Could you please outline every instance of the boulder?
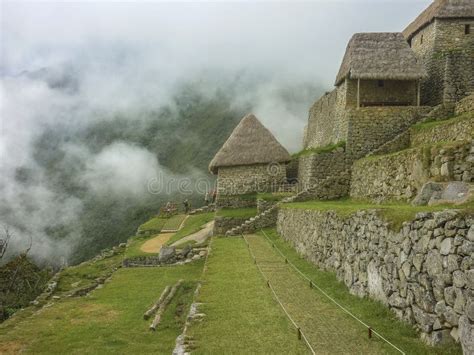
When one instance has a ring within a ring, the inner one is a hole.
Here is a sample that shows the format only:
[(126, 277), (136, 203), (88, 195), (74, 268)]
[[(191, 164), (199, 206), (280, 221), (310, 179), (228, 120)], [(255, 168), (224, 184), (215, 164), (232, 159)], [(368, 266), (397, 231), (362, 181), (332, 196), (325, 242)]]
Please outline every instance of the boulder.
[(163, 246), (160, 250), (159, 255), (159, 259), (160, 263), (164, 263), (168, 262), (173, 258), (174, 258), (176, 254), (176, 250), (175, 247), (173, 247)]
[(428, 182), (423, 185), (418, 194), (412, 202), (412, 205), (427, 205), (434, 195), (435, 196), (440, 196), (443, 189), (443, 184), (441, 183), (432, 182)]
[(432, 195), (428, 203), (429, 206), (435, 205), (451, 203), (455, 204), (459, 204), (466, 203), (471, 198), (473, 194), (473, 190), (470, 184), (463, 182), (457, 181), (453, 181), (446, 184), (440, 184), (442, 188), (441, 193), (436, 193)]

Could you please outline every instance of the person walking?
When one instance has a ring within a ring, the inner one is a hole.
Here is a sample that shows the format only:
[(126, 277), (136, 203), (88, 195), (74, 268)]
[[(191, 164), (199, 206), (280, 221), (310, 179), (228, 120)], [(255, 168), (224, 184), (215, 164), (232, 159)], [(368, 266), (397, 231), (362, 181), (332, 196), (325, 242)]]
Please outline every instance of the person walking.
[(189, 211), (189, 202), (186, 198), (183, 203), (186, 215)]
[(210, 193), (206, 192), (204, 200), (205, 204), (205, 206), (208, 206), (210, 201), (209, 200), (209, 194)]

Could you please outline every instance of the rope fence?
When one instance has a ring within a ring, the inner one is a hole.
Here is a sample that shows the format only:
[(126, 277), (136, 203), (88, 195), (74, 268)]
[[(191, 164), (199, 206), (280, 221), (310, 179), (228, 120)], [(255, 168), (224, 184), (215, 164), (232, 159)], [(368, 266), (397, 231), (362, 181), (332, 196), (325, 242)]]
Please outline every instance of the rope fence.
[[(267, 235), (264, 230), (261, 230), (263, 234), (272, 247), (277, 250), (280, 255), (282, 256), (286, 263), (292, 266), (302, 277), (308, 281), (310, 288), (315, 288), (319, 291), (328, 299), (336, 305), (347, 314), (367, 328), (368, 332), (369, 338), (371, 338), (373, 334), (391, 346), (396, 350), (402, 354), (405, 355), (405, 352), (403, 351), (388, 340), (370, 326), (360, 319), (334, 299), (315, 283), (292, 263), (270, 239)], [(249, 248), (249, 245), (247, 241), (244, 236), (244, 238)]]
[(290, 315), (280, 300), (269, 280), (265, 276), (259, 265), (255, 256), (252, 251), (248, 242), (243, 233), (242, 236), (246, 244), (250, 254), (258, 270), (266, 282), (272, 293), (277, 302), (283, 310), (286, 315), (297, 331), (298, 339), (303, 339), (305, 343), (310, 350), (313, 355), (317, 354), (316, 353), (304, 333), (295, 321)]

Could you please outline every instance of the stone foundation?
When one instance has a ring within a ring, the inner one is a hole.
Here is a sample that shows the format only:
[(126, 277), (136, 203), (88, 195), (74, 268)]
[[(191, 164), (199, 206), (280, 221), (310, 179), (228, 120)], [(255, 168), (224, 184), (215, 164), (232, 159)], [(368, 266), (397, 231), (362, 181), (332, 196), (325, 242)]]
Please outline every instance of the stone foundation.
[(219, 195), (216, 200), (216, 206), (218, 209), (227, 208), (235, 208), (233, 209), (242, 208), (248, 208), (257, 206), (256, 198), (256, 194), (254, 195)]
[(474, 254), (474, 215), (470, 215), (454, 210), (431, 213), (418, 213), (415, 219), (404, 223), (402, 230), (398, 232), (392, 231), (375, 210), (360, 211), (350, 216), (341, 216), (333, 211), (306, 210), (294, 208), (281, 208), (278, 215), (277, 228), (280, 235), (294, 246), (298, 253), (317, 266), (336, 272), (338, 278), (343, 281), (352, 293), (362, 297), (367, 296), (380, 301), (386, 305), (401, 319), (416, 326), (422, 333), (423, 338), (430, 344), (447, 342), (454, 339), (462, 342), (465, 349), (474, 346)]
[(348, 132), (346, 144), (346, 152), (355, 159), (360, 158), (377, 149), (397, 136), (419, 121), (428, 113), (430, 109), (426, 107), (366, 107), (368, 108), (353, 109), (348, 111)]

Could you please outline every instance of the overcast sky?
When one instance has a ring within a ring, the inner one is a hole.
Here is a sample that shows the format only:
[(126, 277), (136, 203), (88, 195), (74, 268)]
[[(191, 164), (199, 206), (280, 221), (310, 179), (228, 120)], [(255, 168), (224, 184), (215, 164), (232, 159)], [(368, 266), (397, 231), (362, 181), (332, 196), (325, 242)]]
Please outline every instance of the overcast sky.
[(205, 67), (225, 69), (246, 68), (258, 68), (275, 71), (275, 75), (285, 75), (309, 78), (322, 81), (327, 87), (331, 86), (347, 43), (354, 32), (369, 32), (401, 31), (430, 1), (425, 0), (395, 1), (333, 1), (296, 2), (292, 1), (275, 3), (271, 2), (141, 2), (137, 1), (122, 3), (103, 1), (73, 2), (2, 2), (2, 70), (5, 74), (66, 61), (77, 59), (103, 60), (105, 49), (120, 46), (131, 49), (130, 54), (125, 52), (121, 55), (136, 56), (148, 55), (150, 63), (154, 60), (162, 66), (165, 62), (168, 71), (184, 71)]

